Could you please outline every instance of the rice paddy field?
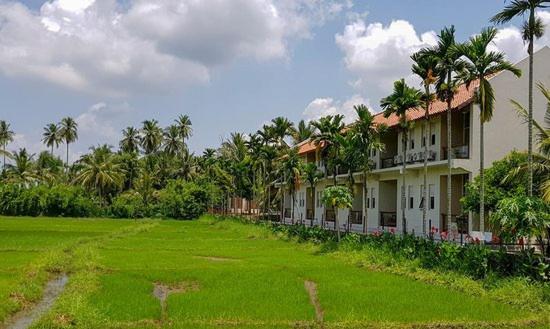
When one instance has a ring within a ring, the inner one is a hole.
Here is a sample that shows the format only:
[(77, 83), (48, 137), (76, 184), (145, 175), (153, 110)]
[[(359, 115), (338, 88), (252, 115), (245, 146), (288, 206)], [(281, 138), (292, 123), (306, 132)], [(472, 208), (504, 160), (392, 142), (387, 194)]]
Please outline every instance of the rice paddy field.
[(61, 275), (68, 275), (67, 285), (50, 307), (33, 321), (31, 328), (382, 328), (528, 328), (541, 316), (481, 297), (475, 297), (391, 274), (356, 267), (324, 254), (316, 246), (285, 241), (275, 237), (264, 228), (206, 216), (196, 221), (133, 221), (127, 220), (24, 218), (0, 218), (0, 322), (10, 329), (10, 319), (22, 309), (31, 309), (41, 298), (47, 282)]

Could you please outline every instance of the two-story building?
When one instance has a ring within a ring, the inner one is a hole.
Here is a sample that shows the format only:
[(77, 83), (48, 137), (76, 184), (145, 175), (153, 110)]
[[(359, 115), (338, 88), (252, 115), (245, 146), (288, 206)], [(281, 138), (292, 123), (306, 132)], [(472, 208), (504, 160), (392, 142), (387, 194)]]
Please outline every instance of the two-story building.
[[(451, 144), (447, 139), (447, 104), (440, 101), (433, 102), (430, 107), (427, 139), (424, 133), (425, 110), (420, 108), (409, 110), (408, 119), (415, 123), (410, 131), (407, 146), (407, 156), (405, 160), (397, 116), (386, 118), (380, 113), (375, 116), (376, 122), (386, 124), (390, 131), (382, 137), (385, 147), (384, 152), (373, 152), (370, 157), (375, 165), (368, 175), (364, 189), (362, 173), (354, 173), (355, 183), (353, 190), (354, 200), (352, 209), (337, 211), (342, 230), (365, 231), (393, 228), (398, 232), (402, 230), (401, 213), (401, 193), (406, 193), (405, 212), (408, 230), (420, 234), (434, 228), (441, 232), (447, 230), (447, 178), (448, 172), (447, 149), (452, 148), (452, 171), (451, 182), (452, 196), (451, 223), (456, 223), (456, 218), (463, 218), (467, 225), (466, 231), (470, 233), (476, 231), (489, 232), (490, 228), (486, 218), (482, 223), (477, 215), (462, 211), (460, 199), (465, 194), (465, 184), (479, 174), (480, 162), (480, 131), (479, 108), (474, 102), (478, 84), (474, 82), (468, 87), (460, 85), (452, 102), (451, 121)], [(527, 150), (527, 126), (518, 115), (510, 100), (515, 100), (528, 106), (528, 59), (524, 59), (515, 65), (524, 72), (520, 79), (508, 72), (502, 72), (490, 78), (496, 97), (495, 108), (492, 120), (484, 124), (485, 148), (484, 160), (488, 168), (493, 161), (499, 160), (513, 150)], [(325, 209), (320, 200), (323, 189), (334, 184), (330, 173), (315, 186), (316, 195), (306, 181), (296, 193), (294, 218), (290, 218), (292, 198), (287, 194), (284, 199), (284, 217), (287, 222), (303, 222), (310, 225), (321, 225), (333, 229), (335, 215), (333, 209)], [(545, 47), (535, 53), (535, 65), (534, 80), (550, 88), (550, 47)], [(296, 146), (305, 162), (315, 162), (321, 171), (325, 171), (324, 162), (320, 155), (319, 148), (309, 140)], [(546, 110), (546, 100), (536, 89), (534, 95), (534, 118), (543, 123)], [(423, 171), (425, 143), (429, 150), (427, 183), (424, 188)], [(337, 180), (337, 184), (346, 184), (347, 174), (346, 170), (340, 170)], [(427, 221), (424, 230), (422, 223), (423, 207), (427, 207)], [(405, 191), (402, 192), (403, 164), (406, 160)], [(427, 189), (427, 200), (423, 200), (423, 188)]]

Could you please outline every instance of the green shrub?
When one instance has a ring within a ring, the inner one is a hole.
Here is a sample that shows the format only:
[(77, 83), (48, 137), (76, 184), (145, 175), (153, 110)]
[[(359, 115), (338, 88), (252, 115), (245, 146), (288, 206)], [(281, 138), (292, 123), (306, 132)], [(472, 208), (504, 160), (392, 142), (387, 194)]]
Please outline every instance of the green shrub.
[(176, 219), (185, 219), (183, 220), (196, 219), (206, 212), (210, 200), (209, 188), (203, 185), (176, 180), (169, 183), (165, 189), (160, 191), (159, 196), (158, 209), (163, 216)]
[(114, 199), (111, 206), (111, 212), (114, 217), (121, 218), (141, 218), (149, 216), (149, 212), (148, 207), (144, 204), (143, 199), (138, 193), (131, 191), (123, 193), (116, 197)]

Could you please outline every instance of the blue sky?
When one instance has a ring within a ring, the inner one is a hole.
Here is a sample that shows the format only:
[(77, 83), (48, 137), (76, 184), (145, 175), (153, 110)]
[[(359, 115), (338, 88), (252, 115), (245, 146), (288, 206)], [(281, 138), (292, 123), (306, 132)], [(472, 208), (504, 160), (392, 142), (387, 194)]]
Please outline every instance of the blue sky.
[[(158, 1), (130, 0), (118, 3), (114, 0), (58, 0), (52, 1), (26, 0), (19, 3), (0, 1), (0, 29), (0, 118), (9, 121), (18, 135), (11, 148), (26, 147), (36, 152), (44, 148), (40, 143), (41, 128), (66, 116), (76, 117), (81, 129), (80, 138), (73, 148), (73, 160), (91, 145), (106, 143), (116, 146), (120, 130), (128, 125), (139, 126), (144, 119), (156, 118), (164, 127), (182, 112), (191, 116), (195, 132), (189, 143), (192, 150), (199, 154), (204, 147), (214, 147), (232, 131), (253, 132), (275, 116), (286, 116), (292, 120), (313, 119), (328, 113), (345, 113), (351, 121), (351, 105), (364, 101), (376, 112), (378, 102), (389, 90), (394, 79), (405, 77), (411, 82), (408, 55), (420, 47), (433, 44), (436, 32), (446, 25), (455, 24), (459, 40), (464, 40), (488, 24), (488, 18), (504, 6), (503, 0), (430, 1), (426, 0), (363, 1), (337, 0), (229, 0), (203, 1), (201, 6), (194, 0), (162, 0)], [(504, 51), (514, 61), (525, 56), (517, 27), (519, 21), (510, 26), (503, 26), (494, 48)], [(539, 47), (549, 42), (546, 36), (537, 43)], [(542, 19), (550, 23), (550, 13), (543, 13)]]

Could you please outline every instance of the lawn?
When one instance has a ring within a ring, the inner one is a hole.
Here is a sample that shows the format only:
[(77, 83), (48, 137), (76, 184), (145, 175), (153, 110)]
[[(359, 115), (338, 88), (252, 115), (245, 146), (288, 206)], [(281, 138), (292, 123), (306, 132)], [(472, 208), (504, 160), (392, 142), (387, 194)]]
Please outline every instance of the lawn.
[(322, 327), (327, 328), (405, 327), (444, 324), (449, 328), (468, 327), (529, 327), (528, 321), (539, 316), (481, 297), (474, 297), (390, 274), (355, 267), (319, 252), (318, 247), (279, 240), (261, 227), (204, 217), (197, 221), (152, 221), (29, 219), (0, 219), (0, 305), (12, 305), (0, 309), (0, 320), (15, 309), (13, 297), (20, 288), (28, 300), (35, 300), (50, 272), (65, 272), (69, 274), (69, 284), (52, 309), (35, 324), (35, 328), (77, 327), (82, 328), (308, 328)]

